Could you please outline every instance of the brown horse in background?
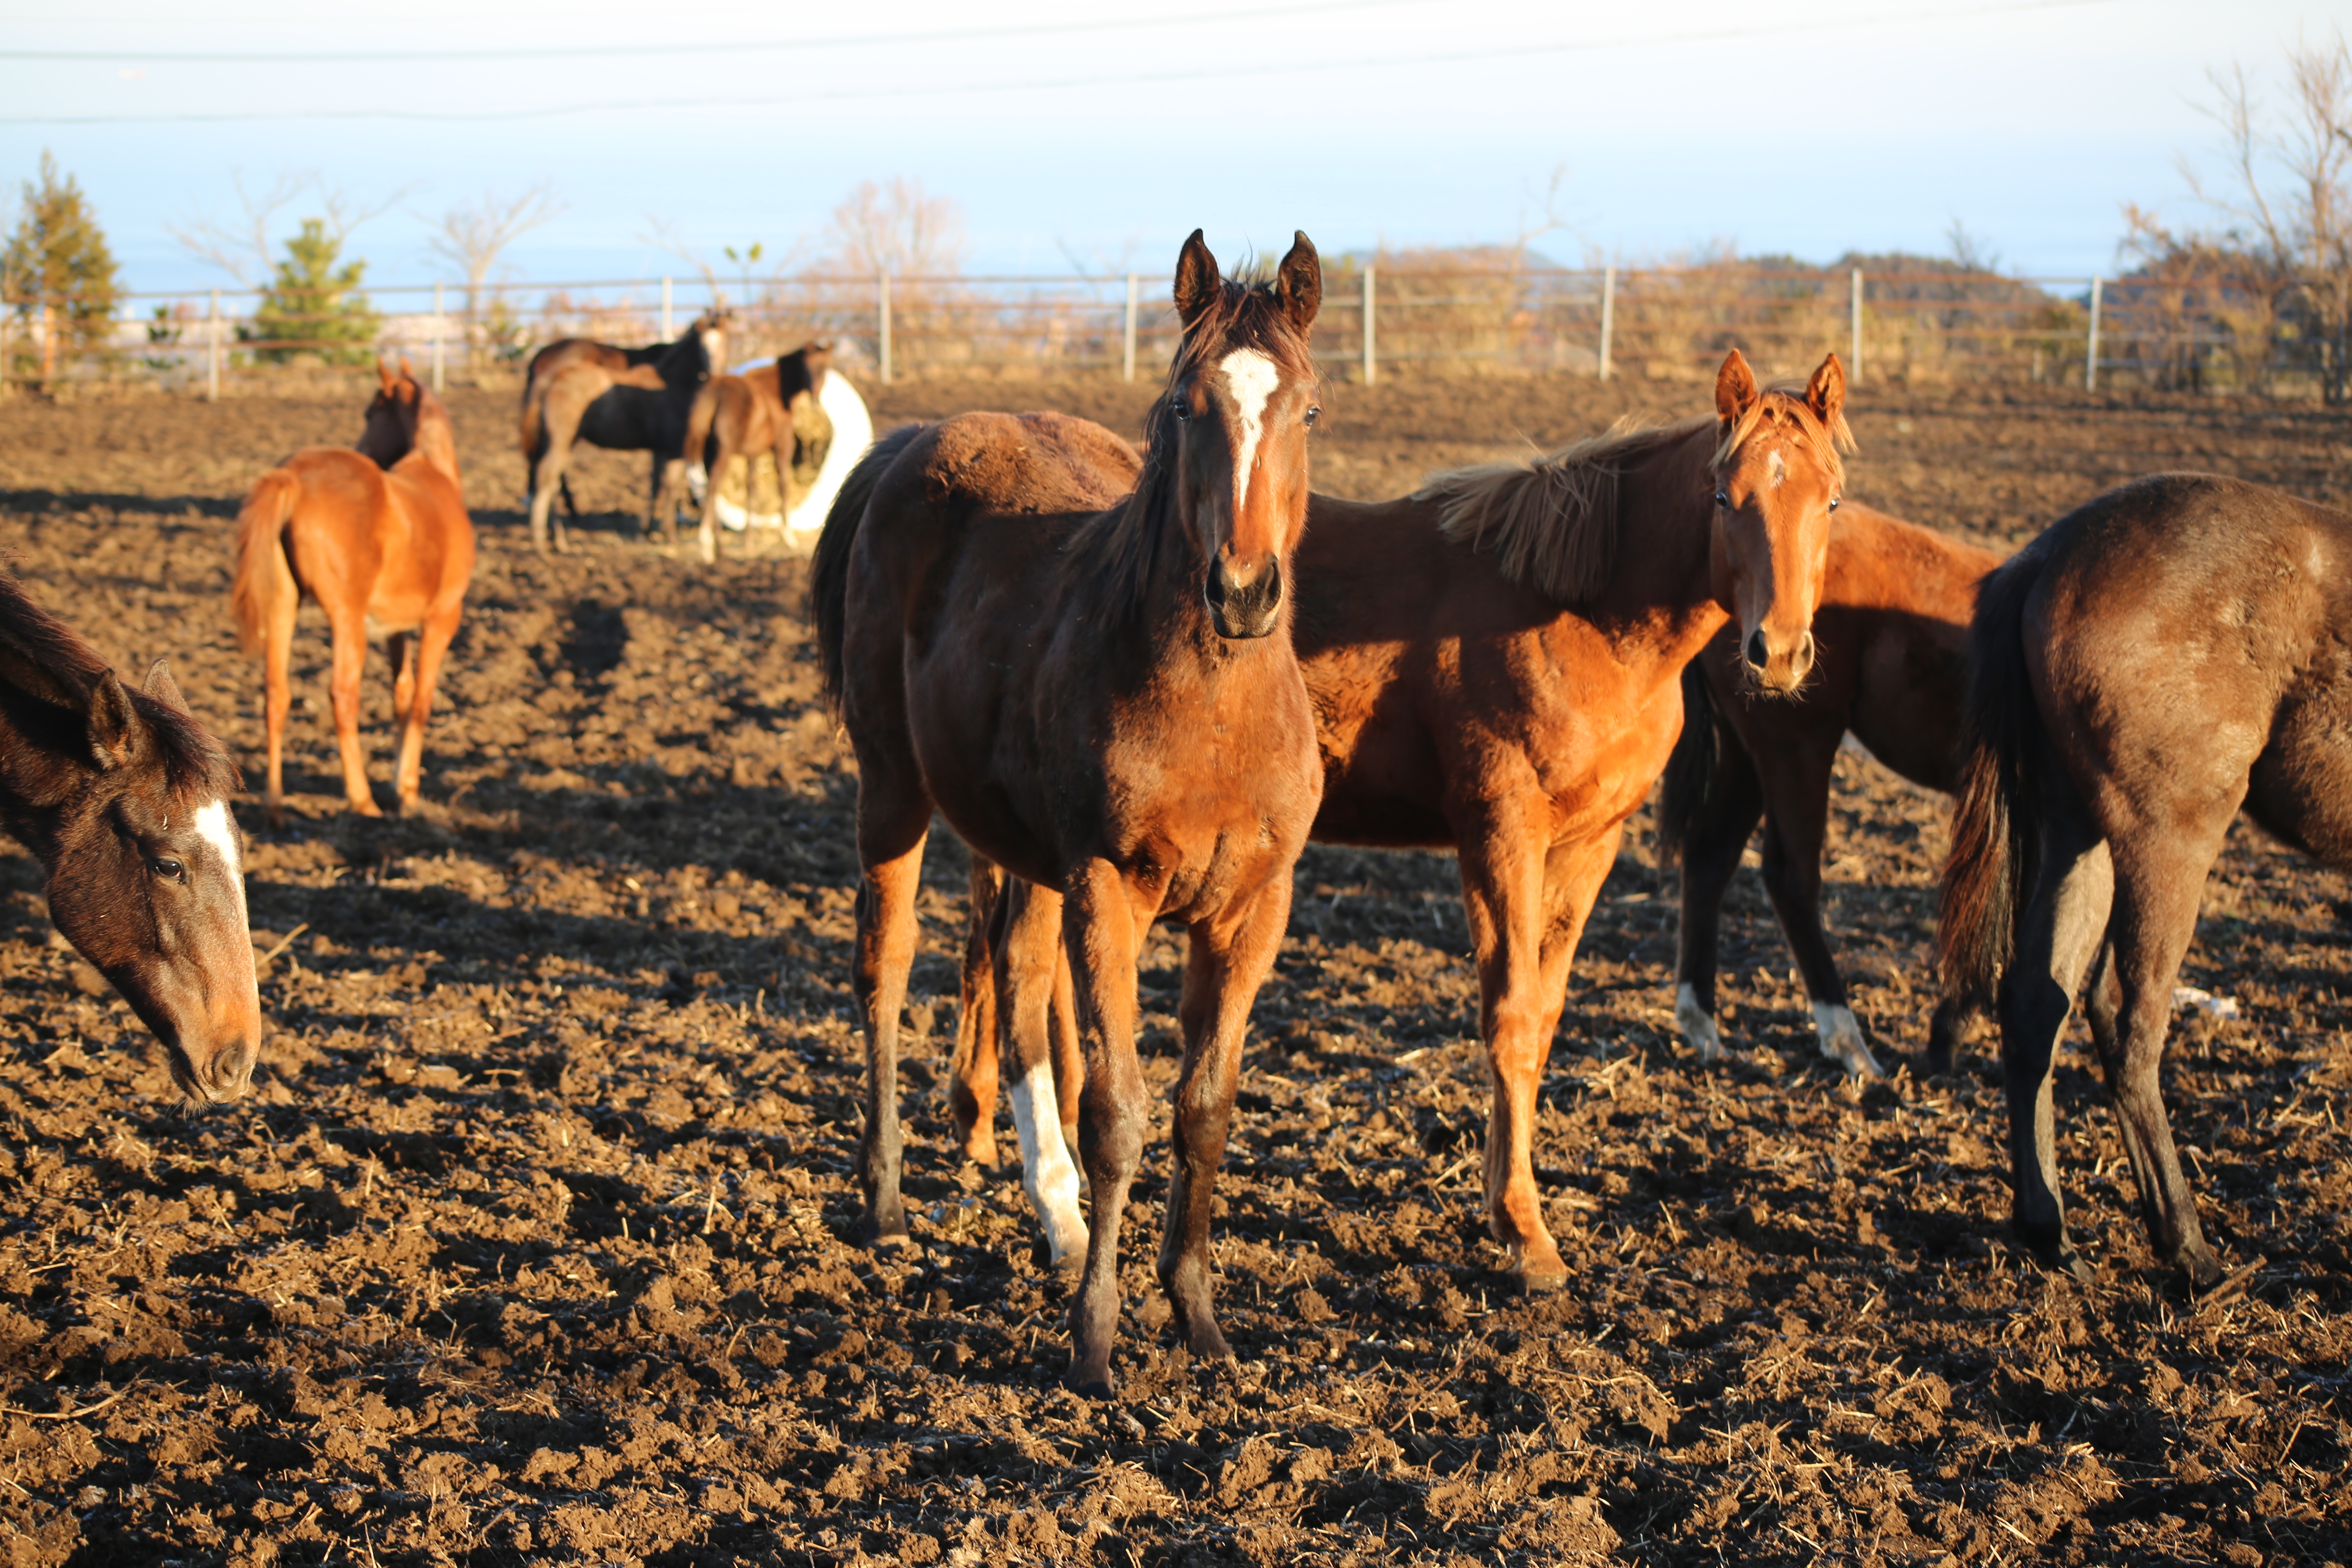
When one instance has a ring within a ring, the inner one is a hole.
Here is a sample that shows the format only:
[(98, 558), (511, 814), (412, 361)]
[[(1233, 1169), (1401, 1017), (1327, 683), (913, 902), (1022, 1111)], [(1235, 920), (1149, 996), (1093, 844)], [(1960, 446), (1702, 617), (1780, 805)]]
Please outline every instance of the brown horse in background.
[(1183, 331), (1139, 475), (1128, 445), (1097, 426), (1055, 415), (972, 415), (896, 432), (868, 450), (831, 510), (814, 564), (812, 595), (826, 675), (859, 762), (856, 990), (868, 1037), (867, 1121), (858, 1163), (874, 1238), (904, 1237), (897, 1080), (898, 1025), (917, 932), (913, 894), (935, 806), (979, 857), (1014, 874), (1003, 963), (1017, 1051), (1042, 1056), (1043, 1011), (1024, 999), (1051, 992), (1066, 948), (1087, 1058), (1079, 1143), (1095, 1199), (1092, 1235), (1078, 1217), (1050, 1070), (1024, 1075), (1015, 1110), (1052, 1174), (1046, 1210), (1057, 1261), (1086, 1239), (1086, 1269), (1073, 1309), (1072, 1387), (1108, 1394), (1120, 1295), (1120, 1222), (1147, 1135), (1150, 1100), (1136, 1057), (1137, 954), (1155, 919), (1182, 921), (1191, 940), (1181, 1012), (1185, 1033), (1159, 1275), (1192, 1354), (1231, 1359), (1215, 1320), (1208, 1230), (1250, 1005), (1276, 955), (1319, 784), (1313, 718), (1290, 642), (1292, 559), (1307, 512), (1307, 442), (1318, 384), (1307, 339), (1320, 300), (1319, 262), (1303, 233), (1265, 285), (1224, 281), (1197, 230), (1181, 253), (1173, 294)]
[[(555, 488), (566, 471), (573, 445), (580, 440), (612, 450), (647, 450), (651, 459), (642, 531), (650, 537), (657, 518), (674, 541), (676, 510), (683, 493), (683, 457), (688, 416), (701, 385), (724, 364), (728, 316), (716, 309), (699, 315), (677, 341), (658, 346), (643, 363), (615, 370), (607, 353), (575, 352), (567, 358), (542, 350), (550, 367), (527, 389), (520, 434), (527, 472), (527, 504), (534, 549), (547, 550)], [(552, 518), (552, 546), (560, 553), (568, 544), (562, 520)]]
[[(1858, 1076), (1884, 1077), (1854, 1016), (1821, 919), (1821, 867), (1833, 760), (1848, 731), (1901, 778), (1948, 794), (1955, 790), (1968, 626), (1979, 583), (2001, 556), (1862, 506), (1847, 505), (1833, 520), (1822, 600), (1813, 618), (1818, 654), (1812, 675), (1792, 698), (1762, 698), (1747, 690), (1738, 637), (1727, 627), (1684, 672), (1685, 723), (1660, 787), (1655, 820), (1661, 858), (1679, 859), (1682, 889), (1675, 1019), (1703, 1064), (1721, 1057), (1714, 994), (1722, 903), (1759, 817), (1765, 826), (1761, 877), (1811, 996), (1821, 1051)], [(1950, 1001), (1938, 1005), (1931, 1031), (1930, 1067), (1948, 1071), (1955, 1038), (1970, 1010)]]
[(1939, 940), (1948, 988), (1975, 997), (1997, 988), (2010, 1128), (2013, 1230), (2048, 1265), (2091, 1276), (2068, 1236), (2055, 1163), (2053, 1076), (2057, 1038), (2097, 954), (2116, 994), (2106, 1027), (2094, 1029), (2152, 1244), (2200, 1289), (2221, 1279), (2222, 1265), (2204, 1237), (2172, 1135), (2159, 1077), (2176, 984), (2210, 868), (2241, 806), (2268, 833), (2343, 871), (2352, 866), (2352, 514), (2231, 479), (2176, 473), (2125, 484), (2063, 517), (1985, 582), (1971, 628), (1960, 801), (1943, 892)]
[[(592, 364), (619, 378), (634, 368), (651, 364), (672, 345), (667, 341), (629, 348), (584, 338), (564, 338), (537, 349), (528, 363), (521, 401), (521, 417), (527, 469), (533, 432), (540, 425), (546, 385), (556, 373), (575, 364)], [(557, 479), (559, 492), (569, 515), (576, 521), (580, 513), (565, 476)], [(527, 507), (529, 503), (529, 476), (527, 471)]]
[(219, 743), (192, 715), (161, 659), (151, 668), (143, 691), (131, 692), (72, 627), (32, 601), (11, 573), (0, 568), (0, 826), (41, 861), (48, 916), (61, 935), (107, 977), (165, 1047), (173, 1081), (192, 1099), (222, 1102), (244, 1093), (258, 1056), (261, 1017), (242, 869), (240, 836), (228, 805), (242, 782)]
[(698, 544), (705, 563), (716, 561), (719, 484), (735, 458), (751, 458), (762, 451), (772, 452), (784, 513), (793, 510), (795, 469), (813, 472), (823, 465), (824, 451), (802, 456), (800, 434), (830, 366), (831, 346), (812, 343), (743, 374), (715, 375), (703, 384), (691, 405), (683, 450), (690, 463), (701, 464), (706, 477)]
[[(1485, 1154), (1487, 1223), (1528, 1289), (1558, 1288), (1567, 1273), (1543, 1217), (1531, 1157), (1537, 1100), (1578, 942), (1629, 817), (1650, 794), (1682, 724), (1680, 670), (1728, 621), (1736, 624), (1753, 681), (1769, 693), (1793, 693), (1808, 677), (1832, 510), (1842, 495), (1844, 378), (1834, 354), (1824, 360), (1801, 395), (1759, 389), (1737, 350), (1720, 366), (1714, 417), (1603, 436), (1530, 464), (1492, 465), (1437, 477), (1414, 497), (1374, 505), (1314, 497), (1299, 560), (1296, 639), (1326, 768), (1318, 842), (1456, 849), (1482, 996), (1481, 1024), (1494, 1094)], [(950, 1101), (969, 1152), (991, 1151), (995, 1039), (978, 1018), (961, 1030)], [(1051, 976), (1030, 978), (1026, 994), (1005, 992), (992, 927), (976, 924), (968, 942), (966, 995), (992, 992), (982, 1013), (1047, 1011)], [(1047, 1055), (1039, 1045), (1015, 1059), (1025, 1076)]]
[(256, 482), (242, 507), (232, 601), (247, 653), (264, 656), (268, 759), (266, 802), (272, 826), (283, 823), (282, 748), (290, 695), (290, 651), (300, 599), (308, 595), (325, 609), (332, 639), (331, 701), (348, 804), (362, 816), (381, 816), (369, 787), (359, 734), (361, 681), (370, 637), (387, 633), (395, 716), (405, 724), (395, 774), (396, 798), (404, 811), (419, 798), (424, 733), (443, 658), (457, 629), (475, 557), (475, 534), (463, 500), (451, 423), (439, 399), (415, 381), (404, 360), (397, 375), (379, 363), (380, 389), (369, 406), (360, 448), (305, 447)]

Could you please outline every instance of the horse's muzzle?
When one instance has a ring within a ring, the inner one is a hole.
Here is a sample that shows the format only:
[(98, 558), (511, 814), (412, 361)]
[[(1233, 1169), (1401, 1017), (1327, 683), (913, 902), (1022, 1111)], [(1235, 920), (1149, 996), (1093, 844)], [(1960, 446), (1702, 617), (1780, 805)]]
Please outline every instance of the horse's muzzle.
[(1218, 635), (1230, 639), (1261, 638), (1272, 633), (1278, 626), (1284, 591), (1280, 559), (1270, 555), (1253, 569), (1236, 568), (1222, 554), (1213, 559), (1204, 587), (1204, 598)]
[(1792, 694), (1801, 686), (1817, 655), (1814, 634), (1807, 630), (1791, 649), (1776, 649), (1765, 630), (1759, 626), (1748, 637), (1743, 653), (1752, 679), (1763, 690), (1784, 695)]

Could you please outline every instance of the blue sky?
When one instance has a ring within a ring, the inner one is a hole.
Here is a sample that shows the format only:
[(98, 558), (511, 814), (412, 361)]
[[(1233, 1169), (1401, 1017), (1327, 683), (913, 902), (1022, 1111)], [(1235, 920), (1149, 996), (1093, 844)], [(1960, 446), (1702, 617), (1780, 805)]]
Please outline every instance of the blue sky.
[[(2011, 5), (1824, 0), (1799, 8), (1706, 0), (1605, 7), (1442, 0), (1349, 4), (1055, 0), (989, 8), (913, 0), (888, 8), (770, 5), (661, 7), (412, 0), (343, 16), (285, 0), (227, 0), (189, 8), (151, 0), (0, 2), (0, 177), (22, 178), (47, 146), (94, 197), (134, 289), (185, 289), (226, 281), (171, 241), (169, 223), (235, 213), (234, 173), (254, 186), (313, 168), (363, 202), (408, 194), (357, 236), (377, 283), (446, 275), (423, 247), (427, 219), (460, 198), (551, 181), (565, 211), (510, 253), (516, 274), (541, 281), (688, 270), (653, 238), (658, 227), (714, 261), (720, 246), (817, 244), (831, 210), (859, 180), (909, 176), (963, 205), (975, 268), (1061, 272), (1078, 259), (1160, 270), (1195, 224), (1221, 250), (1277, 249), (1301, 226), (1327, 249), (1507, 240), (1533, 219), (1555, 169), (1565, 228), (1539, 243), (1561, 258), (1655, 259), (1717, 244), (1825, 259), (1849, 249), (1942, 251), (1957, 218), (2012, 271), (2080, 275), (2114, 267), (2126, 200), (2195, 218), (2175, 159), (2211, 146), (2205, 70), (2235, 58), (2267, 74), (2299, 30), (2327, 35), (2347, 14), (2273, 0), (2061, 0)], [(188, 55), (294, 52), (352, 57), (299, 63), (188, 58)], [(27, 51), (90, 52), (94, 58), (23, 58)]]

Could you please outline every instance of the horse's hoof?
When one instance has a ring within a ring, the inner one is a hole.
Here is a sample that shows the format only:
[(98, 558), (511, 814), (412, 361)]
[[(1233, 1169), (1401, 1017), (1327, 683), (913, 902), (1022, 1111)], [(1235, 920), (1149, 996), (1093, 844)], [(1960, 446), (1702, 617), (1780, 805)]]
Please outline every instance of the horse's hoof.
[[(2183, 1247), (2176, 1255), (2175, 1262), (2182, 1271), (2192, 1291), (2201, 1295), (2210, 1292), (2223, 1282), (2225, 1272), (2218, 1258), (2208, 1246), (2199, 1243)], [(2251, 1276), (2251, 1267), (2241, 1275)]]
[(1085, 1252), (1081, 1249), (1050, 1264), (1049, 1270), (1058, 1286), (1066, 1296), (1075, 1297), (1083, 1282), (1087, 1260)]
[(371, 799), (364, 801), (352, 801), (348, 803), (349, 809), (355, 815), (373, 818), (381, 818), (383, 815), (381, 808)]
[(1563, 1289), (1569, 1280), (1564, 1264), (1532, 1268), (1522, 1268), (1515, 1272), (1521, 1293), (1532, 1296), (1550, 1293)]
[(1070, 1392), (1081, 1397), (1108, 1402), (1116, 1397), (1116, 1382), (1107, 1369), (1099, 1372), (1086, 1371), (1075, 1366), (1064, 1377), (1064, 1386)]

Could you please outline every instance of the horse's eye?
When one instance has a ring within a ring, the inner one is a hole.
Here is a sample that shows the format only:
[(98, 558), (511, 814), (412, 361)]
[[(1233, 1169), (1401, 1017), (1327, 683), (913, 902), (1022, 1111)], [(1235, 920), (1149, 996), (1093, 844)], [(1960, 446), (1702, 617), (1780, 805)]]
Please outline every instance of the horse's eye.
[(1716, 506), (1719, 509), (1727, 508), (1729, 503), (1727, 490), (1719, 489), (1714, 494), (1713, 500)]
[(1172, 399), (1171, 403), (1171, 412), (1177, 420), (1188, 422), (1192, 416), (1188, 398), (1181, 395)]
[(1318, 419), (1320, 411), (1319, 406), (1310, 406), (1306, 412), (1303, 422), (1307, 426), (1311, 427), (1315, 426)]
[(1838, 509), (1841, 503), (1842, 498), (1837, 496), (1832, 496), (1828, 504), (1828, 510), (1833, 512)]
[(185, 881), (184, 868), (181, 861), (168, 858), (157, 857), (150, 860), (151, 870), (158, 877), (167, 880)]

